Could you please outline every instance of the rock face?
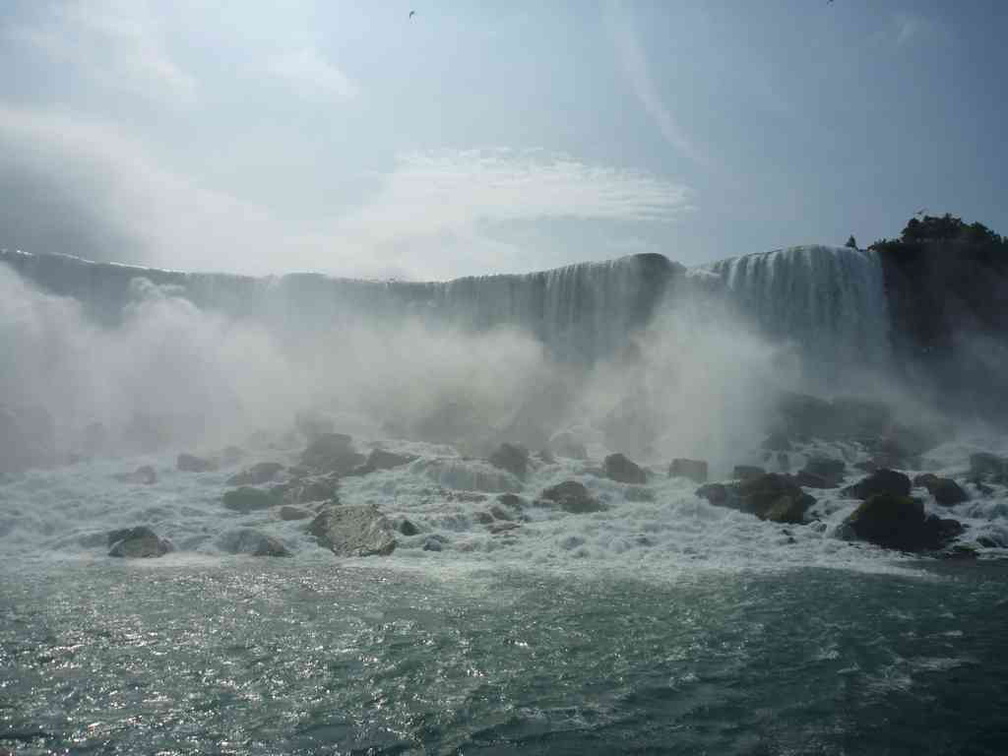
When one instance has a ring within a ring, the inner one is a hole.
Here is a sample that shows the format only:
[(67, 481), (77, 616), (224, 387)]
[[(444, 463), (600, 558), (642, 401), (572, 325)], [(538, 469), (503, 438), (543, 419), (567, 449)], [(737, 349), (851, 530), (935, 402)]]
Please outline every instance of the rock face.
[(696, 495), (707, 500), (713, 505), (733, 508), (773, 522), (799, 524), (803, 522), (805, 513), (816, 501), (813, 497), (805, 493), (789, 476), (772, 473), (765, 473), (734, 484), (728, 485), (714, 483), (703, 486), (696, 490)]
[(131, 473), (118, 474), (113, 476), (116, 480), (126, 483), (146, 485), (154, 485), (157, 481), (157, 474), (154, 468), (148, 465), (143, 465)]
[(224, 551), (234, 554), (248, 554), (252, 556), (289, 557), (293, 555), (283, 542), (277, 538), (252, 529), (244, 528), (225, 533), (219, 540), (219, 545)]
[(924, 474), (914, 477), (914, 485), (921, 486), (927, 489), (934, 497), (937, 503), (943, 506), (952, 506), (969, 500), (969, 495), (952, 478), (942, 478), (932, 474)]
[(308, 532), (316, 537), (321, 545), (331, 550), (338, 556), (356, 556), (387, 555), (392, 553), (397, 544), (391, 524), (385, 516), (373, 505), (343, 505), (326, 504), (309, 526)]
[(615, 453), (606, 457), (604, 461), (604, 468), (605, 476), (617, 482), (640, 485), (647, 483), (647, 474), (642, 468), (621, 453)]
[(255, 511), (267, 509), (281, 503), (280, 499), (273, 493), (256, 488), (244, 486), (224, 493), (222, 499), (223, 506), (230, 510), (245, 514)]
[(708, 465), (706, 461), (677, 458), (672, 461), (669, 470), (669, 477), (683, 477), (701, 484), (706, 483), (708, 478)]
[(845, 494), (864, 500), (878, 494), (885, 494), (897, 497), (908, 497), (911, 490), (911, 481), (906, 475), (889, 469), (879, 469), (874, 472), (854, 485), (843, 490)]
[(228, 485), (238, 486), (249, 485), (258, 485), (266, 483), (273, 480), (279, 472), (284, 469), (284, 465), (276, 462), (260, 462), (231, 476), (227, 481)]
[(138, 526), (131, 528), (123, 529), (110, 532), (108, 536), (108, 542), (111, 547), (108, 556), (124, 558), (154, 558), (163, 556), (173, 550), (171, 543), (166, 539), (161, 538), (147, 526)]
[(544, 490), (541, 495), (541, 499), (557, 505), (566, 512), (577, 514), (601, 511), (605, 509), (604, 505), (591, 496), (586, 487), (578, 481), (569, 480)]
[(366, 461), (365, 457), (354, 450), (351, 437), (345, 434), (333, 433), (322, 433), (312, 440), (301, 456), (301, 464), (314, 471), (328, 473), (332, 472), (341, 475), (347, 474)]
[(883, 493), (870, 496), (848, 519), (847, 524), (856, 537), (884, 547), (913, 552), (941, 549), (962, 532), (962, 526), (954, 520), (925, 515), (922, 503), (907, 496)]
[(216, 461), (208, 458), (203, 458), (187, 453), (183, 453), (178, 455), (176, 462), (176, 467), (178, 471), (185, 472), (202, 473), (215, 471), (219, 468)]
[(515, 444), (503, 443), (489, 456), (489, 461), (495, 466), (510, 472), (520, 479), (524, 479), (526, 475), (529, 461), (529, 452), (525, 447)]

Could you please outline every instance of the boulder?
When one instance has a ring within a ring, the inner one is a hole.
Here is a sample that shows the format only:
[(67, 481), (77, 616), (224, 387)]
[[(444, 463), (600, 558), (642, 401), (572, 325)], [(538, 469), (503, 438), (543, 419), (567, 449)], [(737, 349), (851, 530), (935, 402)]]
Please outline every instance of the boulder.
[(277, 538), (252, 529), (242, 528), (225, 533), (218, 541), (219, 547), (228, 553), (237, 554), (247, 554), (253, 556), (288, 557), (293, 555), (283, 542)]
[(807, 473), (824, 479), (829, 485), (824, 487), (830, 488), (838, 486), (842, 481), (847, 467), (843, 461), (819, 456), (813, 456), (808, 459), (801, 472)]
[(216, 460), (209, 458), (204, 458), (194, 455), (186, 453), (182, 453), (178, 455), (176, 462), (176, 467), (178, 471), (185, 472), (202, 473), (216, 471), (219, 466)]
[(288, 505), (283, 505), (278, 511), (278, 515), (281, 520), (290, 521), (305, 519), (312, 517), (311, 513), (299, 507)]
[(392, 469), (406, 465), (418, 459), (417, 455), (407, 454), (399, 454), (379, 449), (374, 449), (369, 454), (362, 468), (369, 472), (379, 470), (385, 470)]
[(945, 506), (953, 506), (969, 500), (969, 495), (956, 481), (950, 478), (944, 478), (931, 474), (925, 474), (914, 477), (914, 484), (926, 488), (938, 504)]
[(308, 532), (316, 537), (321, 545), (332, 550), (335, 555), (346, 557), (380, 555), (384, 556), (392, 553), (397, 544), (391, 524), (385, 516), (373, 505), (344, 505), (326, 504), (309, 526)]
[(238, 486), (249, 485), (259, 485), (272, 481), (280, 471), (284, 470), (284, 465), (276, 462), (260, 462), (231, 476), (227, 481), (228, 485)]
[(589, 493), (586, 487), (578, 481), (568, 480), (544, 490), (540, 496), (541, 500), (553, 503), (566, 512), (578, 514), (601, 511), (606, 508)]
[(878, 494), (885, 494), (897, 497), (908, 497), (911, 490), (911, 481), (906, 475), (889, 469), (878, 469), (854, 485), (844, 489), (844, 494), (864, 500)]
[(260, 489), (247, 486), (245, 486), (225, 492), (222, 497), (222, 502), (225, 508), (244, 514), (270, 508), (281, 503), (281, 499), (274, 493)]
[(681, 477), (686, 478), (700, 484), (706, 483), (708, 478), (708, 465), (706, 461), (681, 458), (677, 458), (672, 460), (668, 473), (669, 477)]
[(529, 459), (529, 451), (524, 447), (516, 444), (502, 443), (489, 457), (490, 463), (497, 467), (506, 470), (522, 480), (526, 476)]
[(781, 523), (802, 524), (806, 510), (815, 503), (815, 499), (802, 491), (800, 487), (786, 475), (770, 473), (746, 479), (739, 483), (736, 488), (739, 509), (754, 514), (761, 519)]
[(155, 469), (149, 465), (145, 465), (137, 468), (133, 473), (127, 473), (117, 474), (112, 477), (121, 482), (134, 484), (147, 485), (154, 485), (157, 481), (157, 474)]
[(802, 470), (792, 476), (793, 480), (798, 486), (819, 489), (830, 489), (836, 487), (836, 483), (821, 476), (804, 470)]
[(509, 493), (498, 495), (496, 503), (491, 506), (490, 513), (495, 519), (500, 520), (511, 521), (519, 518), (524, 508), (524, 503), (520, 496)]
[(416, 535), (420, 533), (419, 529), (413, 522), (406, 518), (403, 518), (398, 524), (397, 531), (407, 537)]
[(696, 496), (706, 499), (712, 504), (718, 506), (723, 506), (727, 504), (729, 496), (729, 487), (720, 483), (711, 483), (699, 487), (695, 492)]
[(426, 551), (438, 552), (442, 551), (443, 545), (443, 537), (436, 535), (432, 535), (425, 540), (422, 549)]
[(616, 453), (607, 456), (604, 461), (604, 470), (605, 476), (617, 482), (640, 485), (647, 483), (647, 473), (639, 466), (621, 453)]
[(858, 538), (886, 548), (915, 552), (941, 549), (962, 532), (962, 527), (957, 521), (925, 515), (923, 504), (919, 501), (906, 496), (887, 493), (877, 493), (866, 499), (845, 522), (852, 533)]
[(732, 477), (735, 479), (744, 481), (762, 476), (766, 474), (766, 470), (761, 467), (749, 465), (736, 465), (733, 469), (733, 473)]
[(322, 433), (313, 439), (302, 454), (300, 460), (302, 465), (314, 471), (328, 473), (347, 474), (366, 461), (366, 458), (355, 450), (352, 445), (352, 438), (348, 435), (336, 433)]
[(163, 556), (173, 550), (171, 543), (166, 539), (160, 538), (153, 530), (146, 526), (139, 526), (131, 528), (123, 529), (113, 531), (108, 534), (108, 542), (110, 546), (109, 556), (124, 558), (154, 558)]

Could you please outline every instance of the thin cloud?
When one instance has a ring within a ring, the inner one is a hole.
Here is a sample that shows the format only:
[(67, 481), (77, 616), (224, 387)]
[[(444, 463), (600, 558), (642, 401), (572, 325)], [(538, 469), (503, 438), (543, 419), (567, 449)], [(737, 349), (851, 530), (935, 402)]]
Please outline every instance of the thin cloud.
[(701, 164), (707, 164), (706, 157), (681, 128), (663, 101), (649, 70), (643, 48), (638, 39), (631, 19), (618, 0), (608, 5), (606, 15), (607, 22), (615, 45), (620, 66), (634, 93), (644, 109), (652, 119), (665, 140), (683, 155)]
[(358, 87), (351, 79), (313, 47), (306, 47), (276, 56), (268, 63), (268, 70), (274, 75), (284, 80), (293, 87), (298, 94), (306, 99), (317, 100), (343, 100), (353, 98), (358, 92)]
[(193, 100), (197, 88), (195, 79), (182, 69), (169, 54), (158, 18), (147, 3), (118, 0), (96, 0), (92, 2), (75, 2), (45, 6), (42, 15), (32, 23), (24, 23), (9, 30), (6, 36), (13, 41), (21, 43), (87, 77), (102, 87), (148, 96), (167, 95), (174, 99), (187, 102)]

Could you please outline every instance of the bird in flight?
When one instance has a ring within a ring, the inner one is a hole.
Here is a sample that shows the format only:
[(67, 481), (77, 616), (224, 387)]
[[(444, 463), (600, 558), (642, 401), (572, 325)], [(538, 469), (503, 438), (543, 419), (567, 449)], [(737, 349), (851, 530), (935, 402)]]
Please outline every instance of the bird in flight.
[(410, 20), (416, 14), (415, 10), (411, 10), (408, 17)]

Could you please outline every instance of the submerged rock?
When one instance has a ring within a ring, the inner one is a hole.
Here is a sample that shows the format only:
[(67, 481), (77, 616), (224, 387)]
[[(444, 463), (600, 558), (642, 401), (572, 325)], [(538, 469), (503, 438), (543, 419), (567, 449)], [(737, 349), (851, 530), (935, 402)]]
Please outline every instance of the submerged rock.
[(925, 515), (923, 504), (919, 501), (906, 496), (888, 493), (872, 494), (845, 522), (856, 537), (883, 547), (914, 552), (941, 549), (962, 532), (962, 525), (954, 520)]
[(672, 461), (669, 470), (668, 477), (681, 477), (686, 478), (701, 484), (706, 483), (708, 478), (708, 462), (701, 460), (694, 460), (682, 458), (677, 458)]
[(843, 490), (845, 494), (865, 500), (877, 494), (884, 494), (899, 497), (908, 497), (911, 490), (911, 481), (905, 474), (889, 469), (879, 469), (852, 486)]
[(385, 516), (373, 505), (340, 505), (326, 504), (309, 526), (308, 532), (316, 537), (321, 545), (333, 551), (337, 556), (356, 557), (376, 555), (384, 556), (392, 553), (397, 544), (391, 524)]
[(403, 466), (412, 462), (418, 458), (417, 455), (407, 454), (399, 454), (379, 449), (373, 449), (369, 454), (364, 464), (357, 468), (354, 472), (355, 475), (361, 475), (380, 470), (388, 470)]
[(607, 456), (604, 461), (604, 472), (606, 477), (617, 482), (640, 485), (647, 483), (647, 473), (638, 465), (621, 453), (616, 453)]
[(956, 481), (950, 478), (944, 478), (931, 474), (925, 474), (914, 477), (914, 484), (926, 488), (935, 499), (937, 503), (943, 506), (952, 506), (969, 500), (969, 495)]
[(281, 540), (253, 529), (241, 528), (224, 534), (218, 541), (221, 548), (228, 553), (237, 554), (247, 554), (253, 556), (288, 557), (293, 555)]
[(225, 492), (222, 497), (222, 503), (227, 509), (245, 514), (251, 512), (270, 508), (281, 503), (281, 499), (271, 492), (247, 486)]
[(178, 455), (176, 462), (177, 471), (198, 473), (211, 472), (215, 471), (220, 467), (215, 459), (205, 458), (186, 453), (182, 453)]
[(227, 484), (236, 486), (247, 485), (259, 485), (272, 481), (280, 471), (284, 470), (284, 465), (276, 462), (261, 462), (252, 466), (233, 475), (227, 480)]
[(313, 516), (312, 513), (299, 507), (288, 505), (282, 505), (278, 511), (278, 515), (281, 520), (288, 521), (307, 519)]
[(138, 526), (131, 528), (116, 530), (109, 533), (108, 542), (111, 547), (108, 556), (124, 558), (155, 558), (163, 556), (173, 550), (171, 543), (166, 539), (160, 538), (153, 530), (146, 526)]
[(145, 485), (154, 485), (157, 481), (157, 474), (154, 468), (148, 464), (137, 468), (134, 472), (130, 473), (117, 474), (112, 477), (118, 481), (126, 483)]
[(352, 443), (352, 438), (348, 435), (336, 433), (323, 433), (313, 439), (302, 454), (300, 460), (302, 465), (312, 470), (328, 473), (332, 472), (342, 475), (349, 473), (366, 461), (365, 457), (354, 449)]
[(401, 534), (408, 537), (416, 535), (420, 533), (419, 529), (413, 522), (406, 518), (403, 518), (399, 523), (397, 529)]
[(577, 514), (601, 511), (606, 508), (603, 504), (590, 495), (586, 487), (578, 481), (568, 480), (544, 490), (540, 496), (542, 500), (558, 505), (564, 511)]

